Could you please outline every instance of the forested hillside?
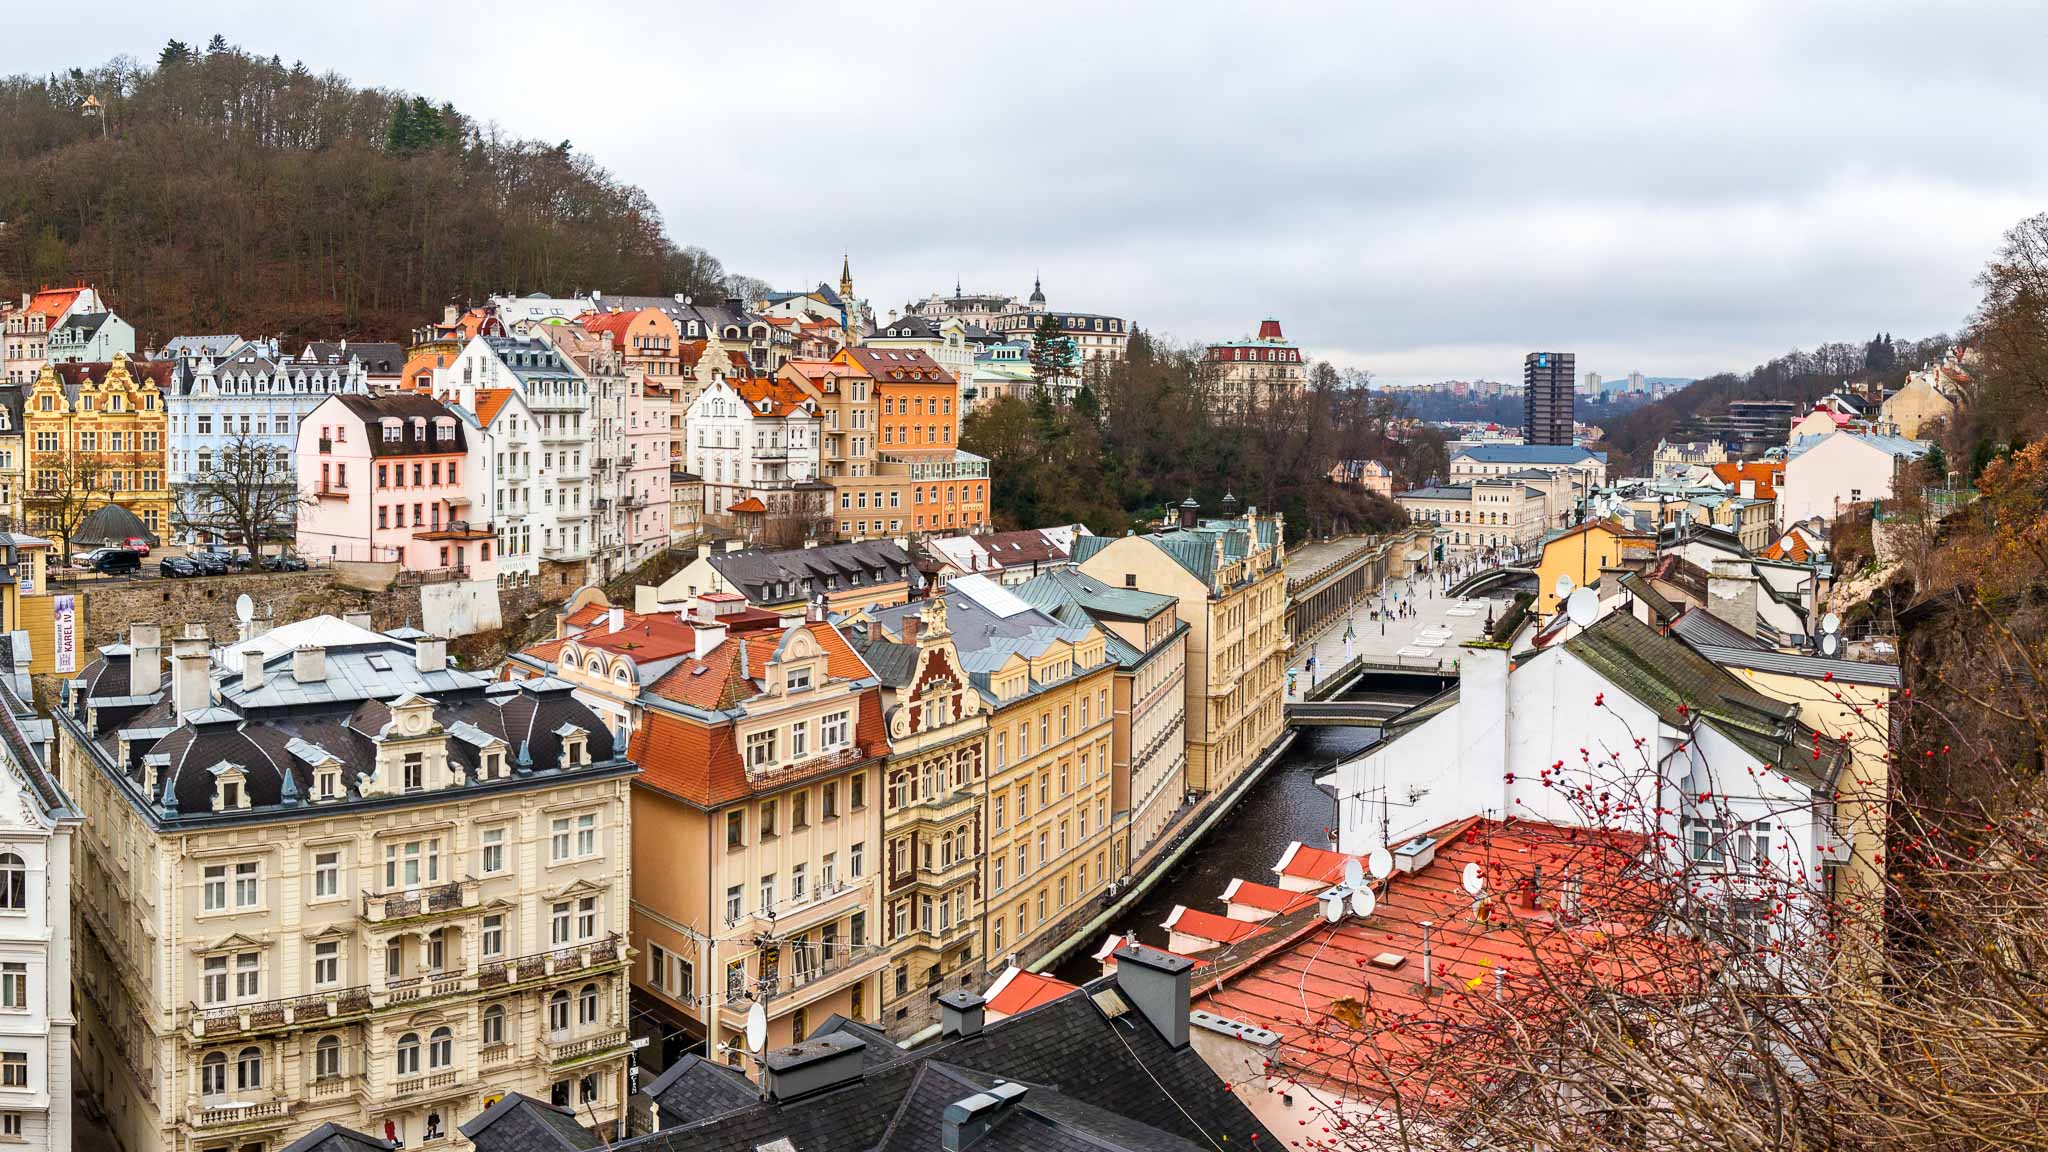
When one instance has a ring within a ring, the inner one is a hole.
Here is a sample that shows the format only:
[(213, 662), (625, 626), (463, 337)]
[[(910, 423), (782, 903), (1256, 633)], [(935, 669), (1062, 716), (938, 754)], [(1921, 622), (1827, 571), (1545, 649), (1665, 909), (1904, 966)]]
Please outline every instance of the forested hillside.
[(1895, 387), (1909, 370), (1932, 362), (1951, 342), (1945, 335), (1910, 342), (1880, 335), (1866, 344), (1828, 343), (1809, 350), (1795, 350), (1742, 373), (1726, 372), (1702, 378), (1671, 395), (1604, 424), (1605, 442), (1618, 468), (1626, 464), (1634, 470), (1623, 474), (1646, 474), (1657, 441), (1681, 434), (1685, 425), (1694, 418), (1725, 413), (1729, 401), (1755, 399), (1790, 400), (1806, 405), (1849, 382), (1877, 381)]
[(171, 42), (150, 67), (122, 57), (93, 69), (0, 79), (0, 286), (9, 290), (80, 281), (96, 283), (146, 342), (182, 332), (242, 331), (302, 336), (399, 336), (447, 302), (498, 292), (604, 288), (612, 292), (716, 294), (723, 288), (724, 271), (707, 252), (673, 243), (645, 192), (618, 180), (570, 145), (510, 137), (425, 96), (356, 86), (344, 77), (242, 50), (217, 38), (203, 50)]

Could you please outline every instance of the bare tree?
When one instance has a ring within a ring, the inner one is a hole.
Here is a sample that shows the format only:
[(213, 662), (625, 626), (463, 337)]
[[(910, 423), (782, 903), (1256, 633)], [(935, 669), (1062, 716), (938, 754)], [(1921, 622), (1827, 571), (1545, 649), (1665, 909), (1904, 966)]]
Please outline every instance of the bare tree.
[(228, 443), (217, 460), (181, 488), (174, 509), (174, 521), (180, 530), (226, 537), (245, 546), (252, 557), (260, 555), (263, 540), (289, 531), (306, 499), (300, 492), (292, 466), (270, 442), (244, 433)]
[(68, 566), (71, 560), (73, 535), (87, 515), (111, 496), (114, 472), (95, 453), (67, 453), (62, 465), (54, 468), (37, 467), (29, 479), (31, 486), (24, 497), (24, 513), (33, 530), (51, 533), (57, 537), (63, 561)]

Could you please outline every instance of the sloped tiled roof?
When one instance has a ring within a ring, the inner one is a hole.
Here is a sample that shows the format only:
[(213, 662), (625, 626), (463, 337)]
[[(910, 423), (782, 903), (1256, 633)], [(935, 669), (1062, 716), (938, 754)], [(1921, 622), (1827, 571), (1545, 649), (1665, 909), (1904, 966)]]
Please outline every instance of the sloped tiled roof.
[(487, 428), (512, 395), (512, 389), (495, 389), (488, 388), (476, 390), (476, 413), (479, 425)]

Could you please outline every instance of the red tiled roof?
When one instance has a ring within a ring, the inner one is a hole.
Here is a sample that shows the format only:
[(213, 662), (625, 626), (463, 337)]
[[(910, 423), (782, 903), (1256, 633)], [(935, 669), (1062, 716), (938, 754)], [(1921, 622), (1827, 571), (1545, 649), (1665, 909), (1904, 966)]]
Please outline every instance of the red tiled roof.
[(590, 312), (578, 317), (578, 321), (587, 331), (609, 337), (614, 345), (621, 349), (626, 347), (628, 330), (639, 315), (639, 311), (621, 311), (617, 312)]
[(1765, 461), (1730, 461), (1713, 465), (1713, 472), (1718, 479), (1738, 491), (1742, 480), (1751, 480), (1755, 482), (1755, 496), (1760, 499), (1776, 499), (1775, 484), (1783, 469), (1782, 464)]
[(845, 349), (842, 354), (856, 362), (879, 383), (916, 384), (955, 384), (955, 378), (927, 354), (919, 350), (883, 349), (856, 346)]
[(1344, 862), (1348, 857), (1340, 853), (1308, 846), (1297, 841), (1288, 846), (1274, 870), (1278, 874), (1322, 884), (1336, 884), (1342, 880)]
[(1020, 1013), (1078, 990), (1077, 986), (1049, 976), (1027, 972), (1014, 965), (1005, 970), (989, 988), (984, 998), (986, 1011), (1007, 1016)]
[(1205, 912), (1177, 905), (1162, 925), (1170, 931), (1223, 944), (1233, 943), (1261, 932), (1261, 924), (1236, 920), (1217, 914)]
[[(749, 415), (778, 418), (790, 416), (798, 407), (811, 399), (800, 387), (789, 381), (777, 378), (755, 378), (728, 382), (748, 406)], [(772, 406), (764, 413), (759, 406), (764, 400)]]
[(88, 286), (81, 285), (65, 289), (44, 289), (33, 294), (24, 311), (43, 314), (53, 322), (63, 315), (76, 301), (80, 294), (87, 290)]
[(1798, 532), (1790, 532), (1767, 547), (1760, 554), (1763, 558), (1771, 560), (1788, 560), (1795, 563), (1806, 563), (1811, 555), (1811, 550), (1803, 534)]
[(1269, 885), (1240, 879), (1233, 879), (1220, 898), (1228, 904), (1238, 904), (1276, 914), (1290, 912), (1315, 902), (1316, 893), (1290, 891)]
[[(1224, 961), (1195, 982), (1196, 1008), (1275, 1031), (1282, 1036), (1268, 1075), (1326, 1087), (1367, 1108), (1395, 1091), (1416, 1104), (1445, 1101), (1459, 1079), (1442, 1061), (1459, 1059), (1461, 1050), (1442, 1046), (1442, 1037), (1468, 1034), (1471, 1023), (1497, 1027), (1502, 1004), (1531, 1017), (1556, 1012), (1599, 987), (1671, 988), (1705, 970), (1701, 944), (1642, 931), (1637, 909), (1655, 909), (1636, 868), (1647, 841), (1640, 835), (1535, 823), (1469, 819), (1438, 829), (1436, 859), (1416, 873), (1397, 873), (1383, 882), (1373, 916), (1326, 923), (1309, 910), (1267, 923), (1267, 941), (1240, 961)], [(1537, 892), (1535, 886), (1572, 876), (1585, 922), (1559, 918), (1556, 890)], [(1486, 881), (1482, 916), (1460, 882), (1466, 864), (1478, 864)], [(1421, 922), (1432, 921), (1430, 995), (1421, 988)]]
[(768, 509), (764, 502), (757, 497), (749, 496), (729, 506), (726, 511), (740, 513), (765, 513)]
[[(656, 709), (647, 709), (629, 744), (628, 755), (641, 769), (640, 782), (704, 808), (716, 807), (754, 794), (758, 790), (748, 779), (735, 742), (733, 724), (729, 721), (709, 724)], [(882, 756), (887, 750), (878, 694), (872, 690), (861, 693), (856, 728), (856, 754), (864, 759)], [(842, 756), (815, 760), (817, 774), (843, 770), (850, 762)], [(773, 788), (785, 787), (805, 774), (779, 773), (772, 783)]]
[(502, 409), (512, 393), (512, 389), (479, 389), (476, 394), (476, 413), (480, 426), (488, 427), (498, 413)]

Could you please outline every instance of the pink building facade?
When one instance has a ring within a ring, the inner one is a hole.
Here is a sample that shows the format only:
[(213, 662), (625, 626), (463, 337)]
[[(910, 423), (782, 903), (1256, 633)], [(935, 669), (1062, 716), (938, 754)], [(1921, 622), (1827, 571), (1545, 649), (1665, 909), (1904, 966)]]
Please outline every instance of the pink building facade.
[(301, 554), (330, 561), (396, 563), (400, 570), (448, 579), (495, 579), (498, 569), (492, 525), (470, 522), (471, 509), (481, 507), (474, 486), (484, 478), (471, 459), (468, 425), (443, 404), (426, 396), (401, 394), (385, 396), (339, 395), (330, 397), (300, 422), (296, 456), (301, 505), (297, 544)]
[(636, 565), (669, 547), (671, 531), (672, 472), (671, 445), (671, 393), (666, 388), (643, 379), (636, 370), (626, 398), (625, 453), (628, 464), (619, 497), (623, 511), (624, 544), (628, 565)]

